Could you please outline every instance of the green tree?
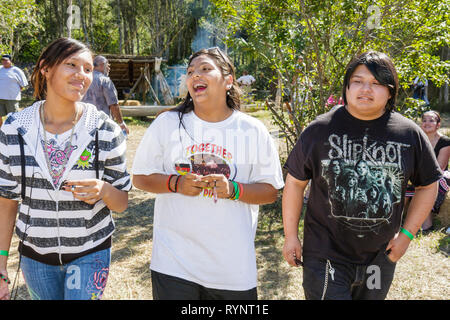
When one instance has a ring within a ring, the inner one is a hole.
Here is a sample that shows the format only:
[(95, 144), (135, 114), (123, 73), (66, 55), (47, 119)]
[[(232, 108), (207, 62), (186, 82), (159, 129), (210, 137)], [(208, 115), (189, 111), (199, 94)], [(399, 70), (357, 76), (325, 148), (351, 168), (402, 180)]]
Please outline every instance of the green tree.
[(14, 58), (20, 50), (22, 46), (22, 44), (26, 37), (32, 36), (38, 28), (37, 18), (36, 20), (37, 7), (34, 0), (2, 0), (0, 7), (0, 51), (10, 53)]
[[(229, 31), (228, 45), (236, 50), (244, 51), (260, 63), (273, 69), (271, 81), (277, 86), (279, 94), (290, 93), (290, 103), (287, 107), (288, 118), (282, 108), (274, 108), (269, 104), (275, 120), (286, 135), (289, 149), (296, 140), (305, 126), (318, 115), (328, 110), (326, 106), (327, 98), (332, 94), (340, 95), (342, 81), (346, 66), (351, 59), (358, 54), (368, 50), (375, 50), (385, 52), (393, 59), (398, 71), (402, 90), (397, 110), (404, 111), (411, 107), (407, 98), (409, 94), (409, 87), (416, 75), (423, 75), (439, 86), (449, 82), (450, 62), (440, 60), (440, 48), (450, 45), (449, 31), (449, 18), (450, 2), (438, 0), (413, 0), (377, 1), (375, 5), (372, 1), (362, 0), (353, 1), (347, 0), (330, 1), (324, 0), (257, 0), (249, 1), (227, 0), (211, 0), (215, 7), (215, 14), (227, 23)], [(282, 99), (278, 98), (275, 103), (280, 105)], [(303, 59), (301, 64), (298, 59), (301, 55)]]

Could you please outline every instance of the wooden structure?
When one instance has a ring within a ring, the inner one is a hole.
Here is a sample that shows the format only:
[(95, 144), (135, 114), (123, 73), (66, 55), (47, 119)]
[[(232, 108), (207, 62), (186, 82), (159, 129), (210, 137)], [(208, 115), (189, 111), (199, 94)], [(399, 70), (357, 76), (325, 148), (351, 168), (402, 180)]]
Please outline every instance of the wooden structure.
[[(141, 93), (145, 104), (146, 95), (149, 90), (153, 90), (152, 94), (158, 103), (157, 94), (150, 84), (154, 74), (155, 57), (151, 56), (118, 55), (116, 54), (101, 54), (106, 58), (107, 58), (110, 65), (110, 71), (109, 76), (113, 82), (118, 92), (119, 99), (127, 99), (129, 98), (127, 94), (134, 88), (133, 93)], [(148, 81), (140, 81), (143, 77), (147, 77)], [(163, 62), (167, 62), (167, 60), (163, 60)]]

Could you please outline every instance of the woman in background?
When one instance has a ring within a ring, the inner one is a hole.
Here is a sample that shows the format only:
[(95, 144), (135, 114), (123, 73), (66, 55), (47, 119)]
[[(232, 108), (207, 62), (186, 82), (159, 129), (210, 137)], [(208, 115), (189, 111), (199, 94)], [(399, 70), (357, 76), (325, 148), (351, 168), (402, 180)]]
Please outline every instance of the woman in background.
[(422, 116), (421, 128), (427, 135), (434, 149), (435, 154), (440, 167), (444, 172), (444, 177), (439, 180), (439, 192), (434, 207), (425, 221), (422, 226), (422, 232), (425, 232), (434, 230), (433, 225), (433, 214), (438, 214), (441, 206), (445, 198), (445, 196), (449, 188), (447, 184), (446, 172), (448, 169), (448, 164), (450, 156), (450, 138), (440, 133), (439, 131), (441, 124), (441, 118), (438, 112), (432, 110), (424, 113)]
[[(444, 171), (444, 175), (439, 182), (439, 191), (434, 205), (432, 210), (422, 225), (422, 233), (425, 234), (434, 230), (433, 223), (433, 214), (439, 214), (440, 207), (445, 199), (449, 187), (447, 184), (448, 179), (450, 178), (448, 170), (448, 163), (450, 156), (450, 138), (442, 134), (438, 131), (441, 125), (441, 119), (440, 114), (436, 111), (431, 110), (426, 112), (422, 115), (420, 127), (426, 134), (434, 150), (435, 155), (440, 167)], [(409, 203), (410, 199), (414, 194), (414, 186), (409, 184), (405, 196), (405, 203)]]

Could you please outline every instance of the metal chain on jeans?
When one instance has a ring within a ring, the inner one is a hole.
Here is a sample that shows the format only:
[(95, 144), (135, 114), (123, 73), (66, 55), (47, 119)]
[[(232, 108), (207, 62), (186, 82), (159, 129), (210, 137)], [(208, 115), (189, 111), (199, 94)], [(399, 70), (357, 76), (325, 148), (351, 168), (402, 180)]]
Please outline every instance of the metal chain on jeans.
[(334, 282), (334, 274), (335, 270), (332, 266), (329, 260), (328, 259), (326, 265), (325, 276), (324, 287), (322, 296), (321, 300), (324, 300), (328, 285), (328, 273), (330, 273), (332, 279)]

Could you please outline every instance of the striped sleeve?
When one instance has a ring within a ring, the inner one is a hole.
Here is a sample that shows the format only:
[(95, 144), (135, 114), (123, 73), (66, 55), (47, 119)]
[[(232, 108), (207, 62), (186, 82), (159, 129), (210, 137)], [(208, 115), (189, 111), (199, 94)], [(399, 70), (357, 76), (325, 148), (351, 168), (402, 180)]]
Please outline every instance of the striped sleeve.
[(103, 179), (118, 189), (124, 191), (129, 191), (132, 186), (130, 176), (127, 171), (126, 156), (126, 139), (119, 126), (115, 124), (112, 124), (113, 128), (113, 135), (111, 140), (107, 149), (107, 155), (104, 164), (104, 170)]
[[(20, 191), (19, 179), (12, 174), (11, 167), (11, 160), (9, 152), (10, 151), (8, 142), (11, 142), (11, 140), (17, 140), (17, 134), (15, 135), (16, 139), (12, 139), (15, 137), (12, 135), (6, 135), (5, 130), (6, 125), (3, 125), (0, 131), (0, 195), (1, 197), (13, 200), (20, 200)], [(16, 147), (19, 149), (19, 146)]]

